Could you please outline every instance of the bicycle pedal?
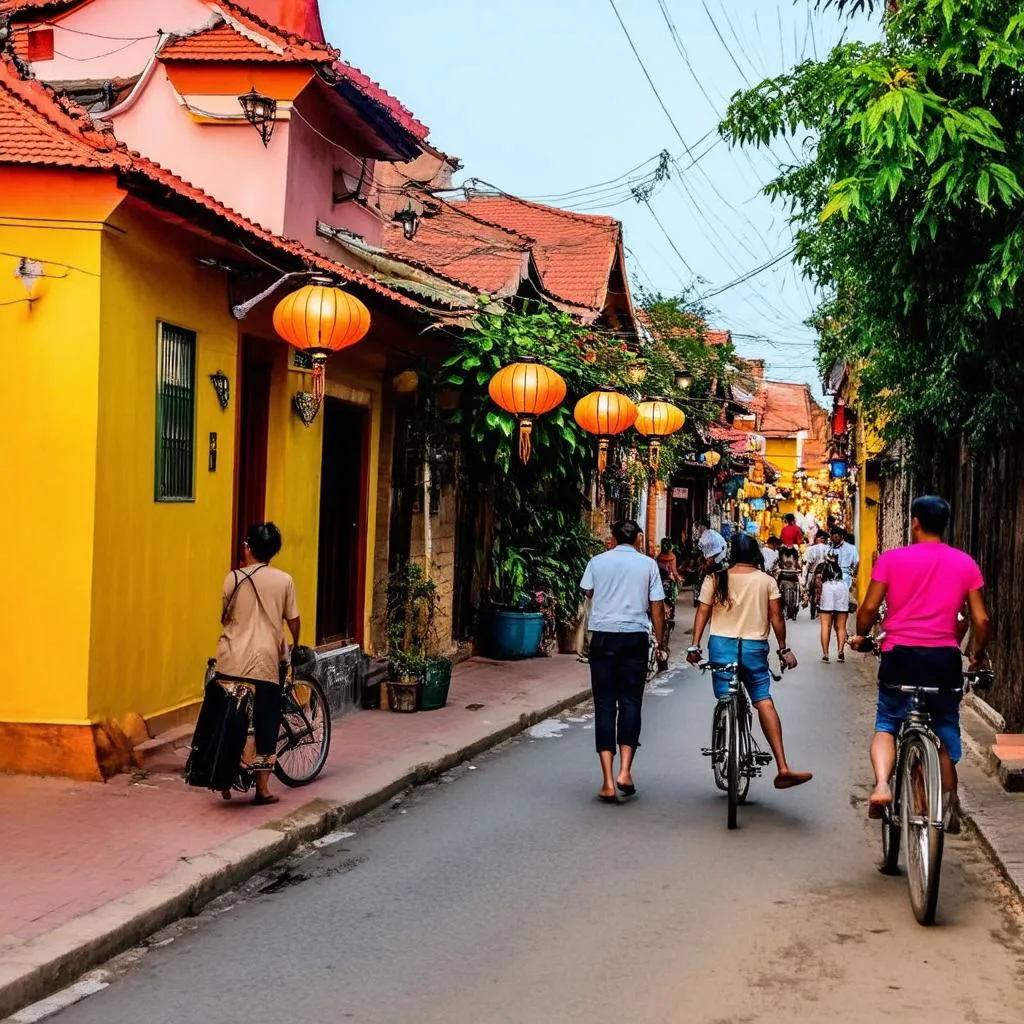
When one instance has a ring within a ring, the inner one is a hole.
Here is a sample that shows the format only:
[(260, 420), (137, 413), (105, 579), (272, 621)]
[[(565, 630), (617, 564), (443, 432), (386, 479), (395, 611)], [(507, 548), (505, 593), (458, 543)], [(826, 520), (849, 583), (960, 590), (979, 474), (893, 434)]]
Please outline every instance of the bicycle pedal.
[(754, 755), (754, 760), (757, 765), (764, 766), (771, 764), (773, 759), (771, 754), (767, 753), (759, 752)]
[(702, 756), (711, 757), (709, 756), (714, 756), (716, 752), (710, 748), (702, 748), (701, 751)]

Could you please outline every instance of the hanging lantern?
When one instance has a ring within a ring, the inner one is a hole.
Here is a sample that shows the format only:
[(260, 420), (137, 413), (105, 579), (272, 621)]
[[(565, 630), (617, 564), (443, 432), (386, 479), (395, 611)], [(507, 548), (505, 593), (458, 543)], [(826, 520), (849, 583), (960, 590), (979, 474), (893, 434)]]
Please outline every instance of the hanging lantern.
[(674, 379), (677, 389), (684, 391), (688, 390), (692, 385), (694, 376), (685, 370), (680, 369), (675, 371)]
[(841, 399), (836, 399), (831, 420), (831, 432), (833, 436), (839, 436), (845, 434), (847, 427), (847, 419), (845, 402)]
[(603, 474), (607, 466), (607, 456), (610, 437), (621, 433), (634, 425), (637, 418), (637, 408), (631, 400), (609, 386), (603, 386), (579, 400), (574, 409), (574, 419), (586, 431), (598, 437), (598, 473)]
[(721, 455), (718, 451), (710, 450), (701, 455), (701, 461), (706, 465), (713, 469), (721, 462)]
[(238, 99), (246, 121), (256, 128), (265, 147), (268, 145), (274, 129), (277, 112), (277, 101), (271, 97), (261, 94), (253, 86), (249, 92), (239, 96)]
[(314, 277), (309, 284), (286, 296), (278, 303), (273, 315), (273, 324), (279, 335), (295, 348), (312, 356), (313, 364), (313, 396), (319, 404), (324, 395), (324, 367), (328, 356), (360, 341), (370, 328), (370, 315), (365, 305), (358, 299), (333, 285), (329, 278)]
[(846, 478), (848, 470), (848, 463), (845, 456), (836, 456), (829, 460), (830, 475), (833, 480), (841, 480)]
[(565, 397), (567, 389), (563, 378), (555, 371), (539, 362), (534, 356), (523, 356), (517, 362), (510, 364), (497, 372), (491, 379), (488, 389), (491, 398), (499, 407), (516, 416), (519, 427), (519, 450), (521, 461), (525, 463), (529, 460), (532, 450), (531, 437), (534, 418), (557, 407)]
[(659, 459), (661, 440), (681, 429), (685, 423), (685, 416), (681, 410), (663, 399), (656, 398), (640, 403), (637, 407), (637, 415), (635, 426), (638, 432), (650, 438), (649, 460), (651, 467), (656, 467)]

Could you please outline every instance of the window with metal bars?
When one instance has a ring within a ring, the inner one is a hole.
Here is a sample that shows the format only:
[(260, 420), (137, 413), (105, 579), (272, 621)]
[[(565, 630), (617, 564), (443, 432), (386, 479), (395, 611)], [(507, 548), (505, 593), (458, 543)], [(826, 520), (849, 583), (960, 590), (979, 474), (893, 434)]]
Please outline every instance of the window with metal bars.
[(196, 333), (162, 322), (158, 326), (158, 371), (155, 496), (157, 501), (186, 501), (194, 499), (195, 427), (195, 393)]

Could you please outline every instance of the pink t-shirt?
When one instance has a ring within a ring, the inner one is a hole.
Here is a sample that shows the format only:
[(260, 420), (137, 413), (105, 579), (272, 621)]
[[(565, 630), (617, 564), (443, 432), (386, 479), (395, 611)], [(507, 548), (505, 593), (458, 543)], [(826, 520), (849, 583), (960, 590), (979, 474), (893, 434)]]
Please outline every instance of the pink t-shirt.
[(872, 573), (872, 580), (886, 585), (887, 612), (883, 627), (886, 633), (883, 650), (887, 651), (897, 646), (940, 647), (958, 646), (957, 619), (969, 592), (983, 588), (984, 580), (978, 564), (965, 552), (942, 543), (926, 542), (888, 551), (879, 556)]

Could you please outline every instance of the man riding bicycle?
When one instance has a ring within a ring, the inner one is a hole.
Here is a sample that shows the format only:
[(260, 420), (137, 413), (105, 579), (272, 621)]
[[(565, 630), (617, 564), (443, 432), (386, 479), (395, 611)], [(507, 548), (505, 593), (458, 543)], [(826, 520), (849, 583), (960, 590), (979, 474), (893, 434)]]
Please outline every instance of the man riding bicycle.
[(697, 530), (697, 544), (701, 557), (700, 574), (703, 576), (716, 571), (725, 565), (727, 558), (727, 543), (720, 533), (711, 528), (711, 522), (709, 517), (704, 517), (700, 520)]
[(967, 624), (960, 614), (965, 606), (970, 620), (972, 641), (971, 670), (988, 667), (985, 651), (991, 629), (982, 591), (985, 582), (974, 558), (942, 541), (950, 519), (950, 505), (939, 496), (917, 497), (911, 508), (912, 545), (883, 553), (876, 562), (869, 588), (857, 614), (857, 634), (849, 644), (856, 651), (869, 647), (868, 635), (878, 619), (883, 600), (887, 607), (880, 665), (875, 732), (870, 751), (876, 784), (869, 800), (869, 818), (880, 818), (893, 797), (889, 783), (895, 761), (895, 738), (910, 709), (911, 695), (890, 687), (915, 684), (946, 689), (950, 692), (928, 695), (926, 701), (934, 731), (939, 738), (942, 785), (948, 817), (947, 831), (952, 834), (960, 832), (956, 767), (962, 752), (959, 715), (962, 679), (961, 647)]

